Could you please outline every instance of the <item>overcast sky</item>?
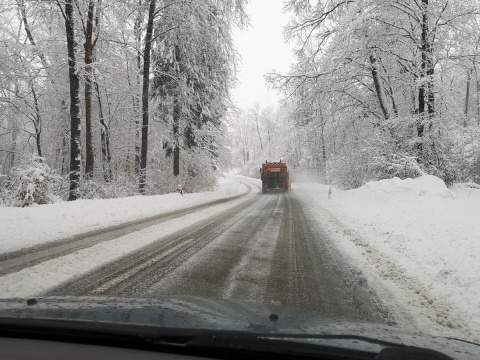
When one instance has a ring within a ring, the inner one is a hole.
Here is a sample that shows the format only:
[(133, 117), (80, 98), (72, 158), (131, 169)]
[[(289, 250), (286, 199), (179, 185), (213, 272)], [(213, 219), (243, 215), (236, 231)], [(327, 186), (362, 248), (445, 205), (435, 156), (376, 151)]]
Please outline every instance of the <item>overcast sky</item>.
[(258, 101), (262, 109), (267, 105), (276, 106), (280, 97), (275, 90), (267, 90), (263, 75), (274, 69), (283, 73), (287, 72), (294, 59), (290, 46), (284, 41), (282, 31), (288, 20), (288, 16), (282, 14), (283, 0), (250, 0), (248, 6), (251, 23), (251, 27), (246, 30), (240, 31), (236, 30), (234, 34), (234, 40), (241, 57), (240, 70), (238, 76), (239, 83), (232, 93), (234, 100), (239, 107), (248, 108)]

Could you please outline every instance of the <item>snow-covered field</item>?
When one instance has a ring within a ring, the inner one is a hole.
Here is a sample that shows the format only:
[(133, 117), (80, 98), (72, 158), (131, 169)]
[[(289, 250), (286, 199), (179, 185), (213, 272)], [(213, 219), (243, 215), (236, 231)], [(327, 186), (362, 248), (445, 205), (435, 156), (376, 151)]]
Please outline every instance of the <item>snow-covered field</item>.
[(295, 184), (294, 189), (305, 201), (310, 211), (327, 231), (338, 240), (338, 245), (360, 264), (371, 280), (371, 285), (388, 289), (391, 295), (391, 307), (396, 310), (398, 318), (409, 318), (406, 322), (398, 325), (409, 327), (408, 323), (413, 323), (418, 330), (479, 341), (480, 329), (480, 189), (471, 187), (466, 184), (457, 184), (448, 190), (443, 181), (433, 176), (423, 176), (416, 179), (401, 180), (397, 178), (368, 183), (361, 188), (347, 191), (333, 189), (329, 199), (329, 186), (317, 184)]

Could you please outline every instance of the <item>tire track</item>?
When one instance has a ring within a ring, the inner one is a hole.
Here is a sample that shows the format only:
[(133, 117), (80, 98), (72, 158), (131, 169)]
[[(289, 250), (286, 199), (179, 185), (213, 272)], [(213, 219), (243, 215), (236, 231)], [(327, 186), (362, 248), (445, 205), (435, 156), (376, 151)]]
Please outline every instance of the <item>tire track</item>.
[(249, 188), (247, 193), (228, 198), (217, 200), (187, 208), (124, 223), (114, 226), (77, 235), (64, 239), (12, 252), (9, 252), (0, 254), (0, 277), (43, 262), (67, 255), (80, 250), (91, 247), (102, 242), (111, 240), (167, 221), (221, 204), (236, 200), (248, 195), (252, 192), (252, 184), (241, 182)]
[(148, 280), (153, 286), (144, 294), (148, 296), (179, 295), (188, 295), (244, 301), (262, 302), (274, 247), (279, 229), (279, 216), (277, 209), (282, 207), (282, 196), (269, 196), (259, 195), (259, 202), (242, 213), (237, 214), (213, 231), (204, 234), (202, 238), (206, 245), (184, 260), (179, 262), (179, 266), (165, 276), (157, 276), (158, 272), (154, 270), (152, 278)]
[(270, 304), (317, 311), (325, 315), (346, 317), (352, 319), (382, 323), (391, 322), (390, 315), (368, 284), (365, 278), (341, 256), (329, 239), (320, 229), (314, 229), (305, 214), (297, 199), (289, 194), (286, 198), (286, 207), (279, 237), (275, 251), (267, 287), (266, 303)]
[(199, 239), (202, 235), (214, 229), (237, 213), (249, 208), (253, 204), (258, 201), (259, 197), (254, 197), (199, 223), (162, 238), (151, 244), (112, 263), (106, 264), (98, 269), (60, 286), (48, 292), (45, 296), (70, 295), (97, 295), (120, 294), (125, 295), (125, 289), (130, 289), (137, 283), (144, 287), (147, 280), (145, 275), (158, 268), (166, 268), (167, 264), (173, 263), (176, 258), (180, 257), (191, 249), (199, 246)]
[(260, 194), (213, 217), (177, 232), (107, 265), (49, 291), (45, 296), (78, 295), (92, 295), (134, 297), (154, 297), (170, 295), (185, 295), (246, 301), (316, 311), (326, 315), (379, 323), (394, 323), (393, 317), (359, 270), (350, 264), (323, 230), (317, 228), (302, 208), (302, 204), (294, 193), (265, 195)]

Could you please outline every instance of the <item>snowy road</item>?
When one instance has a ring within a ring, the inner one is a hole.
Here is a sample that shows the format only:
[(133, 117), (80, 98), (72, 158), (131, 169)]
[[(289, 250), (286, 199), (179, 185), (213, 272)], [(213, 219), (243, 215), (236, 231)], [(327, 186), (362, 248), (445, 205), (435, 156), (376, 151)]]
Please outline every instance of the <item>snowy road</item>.
[(87, 294), (155, 297), (159, 294), (192, 294), (312, 309), (328, 314), (391, 323), (407, 331), (422, 332), (479, 342), (480, 329), (480, 290), (478, 273), (480, 190), (467, 184), (458, 184), (450, 189), (438, 178), (424, 176), (417, 179), (393, 179), (370, 183), (359, 189), (344, 191), (334, 189), (332, 196), (328, 197), (329, 187), (324, 185), (294, 183), (294, 189), (288, 194), (260, 195), (258, 180), (238, 176), (218, 179), (218, 186), (210, 192), (184, 195), (171, 194), (110, 199), (84, 200), (23, 208), (0, 208), (0, 298), (28, 298), (51, 294)]
[(292, 192), (287, 194), (253, 195), (243, 202), (165, 237), (83, 276), (48, 291), (46, 295), (113, 295), (141, 297), (154, 297), (160, 295), (194, 295), (278, 305), (315, 310), (325, 314), (377, 322), (392, 322), (388, 311), (381, 303), (361, 273), (345, 260), (322, 232), (312, 226), (312, 222), (304, 213), (298, 197)]
[(130, 221), (106, 228), (85, 233), (54, 242), (46, 243), (20, 250), (0, 254), (0, 276), (6, 275), (41, 263), (50, 260), (73, 253), (77, 251), (91, 247), (97, 244), (117, 238), (151, 226), (157, 225), (179, 217), (183, 216), (229, 202), (233, 201), (246, 195), (244, 194), (229, 198), (221, 199), (190, 207), (190, 208), (173, 211), (158, 215), (152, 216), (137, 220)]

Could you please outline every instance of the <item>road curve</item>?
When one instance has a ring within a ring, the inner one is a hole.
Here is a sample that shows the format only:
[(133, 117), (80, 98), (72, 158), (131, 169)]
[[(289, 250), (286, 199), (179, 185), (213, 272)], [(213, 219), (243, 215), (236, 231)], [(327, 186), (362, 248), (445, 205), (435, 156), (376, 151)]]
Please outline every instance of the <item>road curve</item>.
[(313, 226), (311, 221), (303, 211), (300, 201), (293, 192), (288, 193), (262, 195), (261, 193), (238, 205), (213, 217), (177, 232), (121, 259), (54, 289), (45, 295), (98, 295), (140, 297), (154, 297), (162, 295), (190, 295), (252, 302), (319, 311), (323, 314), (380, 323), (393, 323), (390, 313), (377, 297), (361, 273), (342, 256), (328, 237)]

